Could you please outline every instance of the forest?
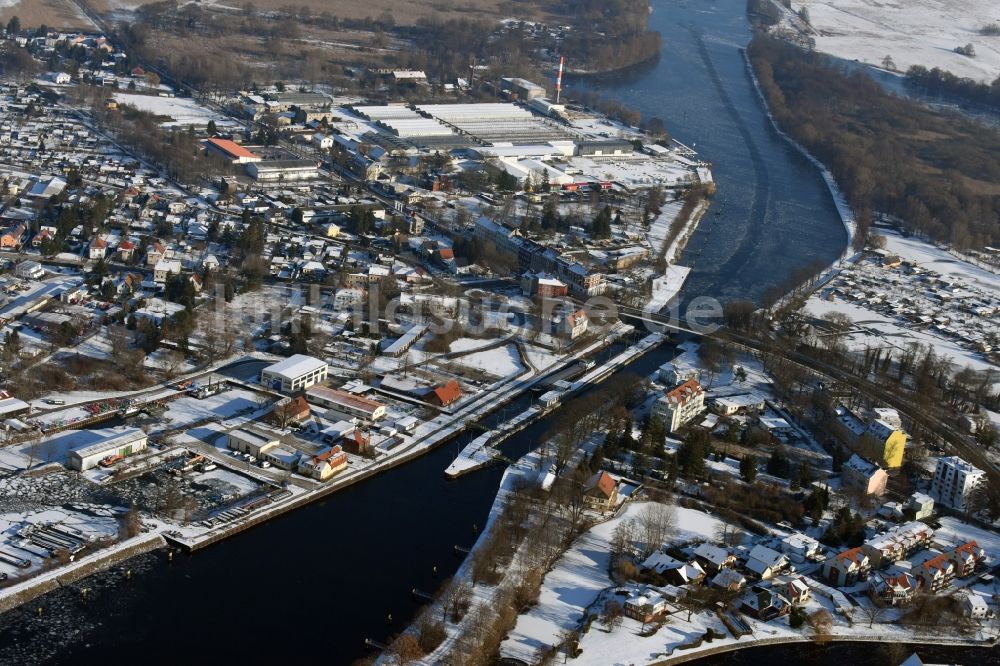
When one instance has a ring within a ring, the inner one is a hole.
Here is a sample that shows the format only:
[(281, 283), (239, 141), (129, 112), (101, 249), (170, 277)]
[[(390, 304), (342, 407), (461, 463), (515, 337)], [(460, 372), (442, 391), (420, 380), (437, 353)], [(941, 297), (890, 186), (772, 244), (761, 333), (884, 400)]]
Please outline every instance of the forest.
[(967, 100), (995, 107), (1000, 109), (1000, 75), (991, 84), (983, 83), (970, 78), (959, 77), (949, 72), (936, 67), (931, 69), (918, 65), (914, 65), (907, 70), (906, 75), (907, 81), (931, 93), (954, 95)]
[(755, 37), (747, 52), (776, 122), (829, 168), (858, 218), (860, 235), (864, 237), (875, 212), (897, 217), (908, 231), (964, 249), (1000, 244), (1000, 133), (953, 113), (933, 110), (917, 102), (890, 94), (862, 71), (847, 72), (823, 56), (765, 36)]

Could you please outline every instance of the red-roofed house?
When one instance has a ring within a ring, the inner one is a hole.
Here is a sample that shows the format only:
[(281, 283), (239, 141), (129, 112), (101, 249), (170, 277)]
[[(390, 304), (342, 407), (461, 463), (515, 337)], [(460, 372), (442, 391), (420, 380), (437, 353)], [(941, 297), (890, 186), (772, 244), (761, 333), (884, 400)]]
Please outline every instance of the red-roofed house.
[(670, 432), (675, 432), (704, 411), (705, 392), (698, 381), (692, 378), (668, 392), (654, 403), (652, 410), (653, 416), (658, 416)]
[(311, 412), (309, 404), (303, 396), (299, 396), (292, 398), (286, 398), (278, 402), (273, 409), (267, 416), (268, 420), (278, 426), (283, 428), (294, 422), (300, 422), (308, 418)]
[(443, 407), (448, 406), (455, 402), (461, 398), (461, 388), (459, 384), (456, 380), (449, 380), (446, 384), (434, 388), (428, 395), (428, 402), (435, 405)]
[(93, 239), (89, 247), (89, 251), (88, 255), (91, 260), (95, 260), (104, 259), (107, 251), (108, 243), (103, 239), (99, 237)]
[(884, 606), (901, 606), (910, 604), (920, 583), (910, 574), (903, 572), (896, 575), (881, 573), (875, 574), (869, 582), (869, 596), (878, 603)]
[(157, 264), (164, 255), (166, 251), (165, 245), (157, 241), (152, 243), (147, 246), (146, 255), (146, 264), (149, 266), (153, 266)]
[(55, 238), (55, 234), (51, 227), (42, 227), (38, 233), (32, 238), (31, 243), (32, 247), (39, 248), (44, 241), (53, 241)]
[(956, 566), (949, 554), (940, 554), (924, 562), (918, 567), (917, 572), (924, 587), (929, 590), (935, 592), (946, 586), (954, 579), (956, 571)]
[(859, 546), (842, 552), (825, 560), (823, 567), (823, 576), (832, 583), (840, 587), (852, 585), (860, 578), (867, 574), (871, 567), (869, 557)]
[(340, 443), (347, 452), (357, 455), (363, 455), (367, 453), (371, 450), (370, 436), (366, 433), (356, 429), (344, 436)]
[(966, 577), (972, 575), (975, 571), (977, 564), (985, 560), (986, 556), (984, 549), (978, 546), (977, 542), (973, 540), (960, 545), (949, 554), (956, 567), (956, 575), (959, 577)]
[(612, 476), (605, 471), (600, 471), (588, 480), (584, 488), (584, 500), (589, 507), (602, 513), (613, 509), (618, 499), (617, 484)]
[(124, 240), (118, 245), (117, 251), (121, 260), (127, 262), (132, 259), (136, 246), (131, 240)]
[(0, 233), (0, 248), (16, 248), (20, 246), (24, 239), (27, 228), (24, 223), (19, 222)]
[(298, 460), (297, 470), (299, 474), (321, 481), (325, 481), (347, 466), (348, 462), (347, 454), (343, 450), (341, 446), (337, 445), (325, 450), (314, 456), (303, 456)]
[(232, 164), (244, 164), (262, 161), (262, 158), (244, 147), (230, 140), (214, 138), (210, 138), (205, 143), (206, 151), (229, 160)]
[(562, 313), (559, 320), (559, 334), (571, 340), (575, 339), (586, 332), (589, 324), (589, 318), (582, 308), (577, 310), (567, 310)]

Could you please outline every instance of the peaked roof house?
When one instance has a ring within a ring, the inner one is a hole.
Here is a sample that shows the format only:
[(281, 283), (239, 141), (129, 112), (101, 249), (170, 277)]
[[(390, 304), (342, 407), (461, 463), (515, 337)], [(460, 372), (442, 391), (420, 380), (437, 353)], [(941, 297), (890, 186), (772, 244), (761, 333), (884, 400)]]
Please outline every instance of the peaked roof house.
[(699, 545), (694, 551), (694, 555), (697, 560), (709, 574), (715, 574), (721, 569), (734, 567), (736, 563), (736, 557), (725, 549), (706, 542)]
[(451, 405), (460, 399), (462, 394), (460, 384), (455, 380), (449, 380), (448, 382), (433, 389), (427, 394), (427, 401), (437, 406), (444, 407)]
[(761, 545), (757, 545), (751, 551), (748, 557), (746, 568), (750, 571), (758, 575), (761, 579), (767, 579), (772, 577), (788, 566), (789, 562), (787, 557), (784, 554)]
[(942, 553), (923, 562), (917, 569), (917, 574), (920, 578), (922, 583), (925, 588), (935, 592), (947, 586), (954, 579), (957, 567), (948, 554)]
[(811, 589), (805, 578), (801, 576), (785, 582), (783, 590), (788, 599), (795, 605), (803, 605), (811, 598)]
[(758, 585), (754, 585), (740, 598), (740, 606), (743, 611), (765, 622), (789, 613), (791, 609), (791, 604), (786, 598), (772, 589)]
[(95, 237), (91, 242), (89, 248), (89, 258), (93, 260), (97, 260), (105, 258), (108, 246), (107, 242), (103, 239), (99, 237)]
[(871, 570), (871, 562), (869, 556), (859, 547), (843, 551), (827, 559), (824, 563), (822, 569), (823, 576), (829, 581), (837, 586), (842, 587), (852, 585)]
[(960, 545), (950, 552), (950, 556), (956, 567), (956, 575), (963, 578), (972, 575), (975, 571), (977, 565), (986, 559), (985, 550), (979, 546), (975, 540), (972, 540)]
[(906, 571), (895, 574), (880, 572), (872, 576), (869, 582), (868, 592), (870, 597), (877, 603), (887, 606), (901, 606), (906, 605), (912, 601), (920, 582)]
[(599, 471), (588, 480), (584, 487), (584, 501), (590, 508), (603, 513), (611, 510), (615, 507), (618, 497), (617, 484), (614, 478), (606, 471)]
[(730, 591), (740, 591), (747, 583), (746, 578), (734, 569), (726, 568), (719, 571), (719, 573), (711, 580), (710, 584), (715, 587)]
[(700, 583), (706, 575), (704, 569), (695, 561), (685, 563), (662, 552), (658, 551), (650, 555), (641, 565), (643, 571), (652, 571), (662, 576), (673, 585), (682, 585), (690, 583)]

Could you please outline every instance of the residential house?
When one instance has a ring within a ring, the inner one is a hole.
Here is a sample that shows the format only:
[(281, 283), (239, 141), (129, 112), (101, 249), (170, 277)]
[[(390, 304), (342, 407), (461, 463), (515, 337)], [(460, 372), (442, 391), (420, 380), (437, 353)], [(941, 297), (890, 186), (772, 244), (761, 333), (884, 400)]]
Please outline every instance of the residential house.
[(606, 471), (599, 471), (588, 480), (584, 487), (584, 501), (588, 507), (601, 513), (613, 510), (617, 503), (618, 497), (617, 484), (614, 478)]
[(971, 576), (975, 571), (976, 567), (986, 559), (986, 554), (984, 549), (978, 545), (976, 541), (972, 540), (960, 545), (950, 552), (949, 554), (956, 567), (955, 575), (961, 578)]
[(587, 330), (589, 323), (589, 319), (585, 311), (582, 309), (571, 310), (567, 309), (562, 312), (557, 319), (558, 333), (561, 337), (567, 338), (573, 340), (584, 334)]
[(803, 605), (807, 603), (811, 597), (811, 589), (804, 577), (800, 576), (784, 582), (783, 591), (786, 597), (795, 605)]
[(919, 581), (906, 571), (893, 574), (878, 571), (869, 581), (868, 592), (873, 601), (883, 606), (905, 606), (911, 602), (919, 585)]
[(643, 571), (652, 571), (662, 576), (670, 583), (674, 585), (699, 584), (706, 577), (705, 571), (697, 561), (683, 562), (658, 550), (645, 559), (640, 566)]
[(100, 260), (105, 258), (109, 244), (102, 238), (96, 236), (91, 242), (89, 246), (88, 257), (92, 260)]
[(782, 539), (781, 548), (782, 552), (786, 554), (791, 561), (797, 563), (802, 563), (814, 558), (822, 551), (819, 542), (811, 537), (803, 534), (796, 533)]
[(923, 587), (933, 592), (937, 592), (951, 583), (955, 576), (957, 568), (949, 554), (943, 553), (932, 557), (919, 565), (916, 569), (917, 574), (921, 580)]
[(24, 238), (27, 231), (27, 226), (22, 222), (17, 222), (0, 233), (0, 249), (18, 249), (24, 241)]
[(348, 457), (339, 444), (328, 448), (313, 456), (303, 456), (299, 459), (297, 469), (298, 473), (319, 481), (326, 481), (338, 472), (347, 467), (348, 463)]
[(124, 262), (130, 262), (133, 258), (136, 247), (135, 243), (130, 240), (124, 240), (118, 245), (117, 252), (120, 260)]
[(916, 491), (909, 499), (904, 508), (904, 512), (910, 519), (922, 521), (933, 516), (934, 512), (934, 500), (931, 496)]
[(844, 587), (852, 585), (867, 574), (871, 569), (871, 563), (867, 554), (859, 546), (841, 552), (827, 559), (824, 563), (822, 569), (823, 576), (833, 584), (839, 587)]
[(652, 407), (652, 415), (660, 418), (671, 434), (677, 431), (704, 411), (705, 393), (699, 382), (695, 379), (690, 379), (668, 392), (657, 400)]
[(957, 595), (960, 606), (964, 614), (971, 619), (976, 620), (980, 620), (991, 619), (995, 615), (984, 598), (979, 594), (971, 590), (964, 590)]
[(37, 280), (43, 277), (46, 272), (40, 263), (35, 261), (25, 260), (17, 264), (15, 268), (14, 273), (17, 277), (28, 280)]
[(709, 575), (713, 575), (719, 572), (721, 569), (734, 567), (736, 563), (736, 557), (725, 549), (706, 542), (698, 545), (694, 551), (695, 558), (702, 566)]
[(155, 264), (153, 271), (154, 282), (158, 284), (164, 284), (171, 276), (180, 274), (183, 266), (179, 260), (164, 260), (162, 259)]
[(276, 403), (273, 409), (267, 416), (267, 420), (281, 428), (285, 427), (294, 422), (302, 422), (310, 416), (311, 411), (308, 402), (301, 396), (283, 398)]
[(166, 250), (165, 246), (161, 243), (157, 241), (149, 244), (146, 249), (146, 262), (147, 266), (154, 266), (159, 263), (161, 259), (165, 256)]
[(427, 395), (427, 402), (440, 407), (446, 407), (458, 401), (462, 395), (460, 384), (455, 380), (449, 380), (444, 384), (434, 388)]
[(768, 621), (787, 614), (791, 611), (791, 603), (784, 597), (772, 589), (759, 585), (754, 585), (740, 598), (740, 607), (746, 613), (762, 621)]
[(762, 545), (757, 545), (750, 552), (747, 560), (746, 568), (757, 575), (762, 579), (767, 579), (773, 577), (789, 566), (788, 558), (782, 553)]
[(885, 493), (888, 477), (887, 472), (874, 463), (868, 461), (854, 453), (849, 460), (842, 466), (842, 479), (844, 487), (858, 492), (866, 496), (871, 495), (879, 497)]
[(872, 568), (879, 568), (904, 559), (913, 553), (929, 545), (933, 532), (931, 528), (919, 521), (913, 521), (894, 527), (886, 532), (878, 535), (861, 546), (862, 550), (869, 556)]
[(666, 614), (669, 607), (666, 598), (652, 588), (646, 588), (640, 592), (636, 591), (630, 593), (623, 605), (623, 611), (626, 616), (643, 623), (651, 622)]
[(711, 586), (732, 592), (739, 591), (743, 589), (747, 583), (746, 578), (736, 570), (727, 568), (722, 570), (712, 578), (710, 582)]
[(358, 429), (345, 434), (340, 441), (340, 443), (344, 450), (355, 455), (368, 455), (372, 450), (372, 446), (371, 439), (368, 433)]

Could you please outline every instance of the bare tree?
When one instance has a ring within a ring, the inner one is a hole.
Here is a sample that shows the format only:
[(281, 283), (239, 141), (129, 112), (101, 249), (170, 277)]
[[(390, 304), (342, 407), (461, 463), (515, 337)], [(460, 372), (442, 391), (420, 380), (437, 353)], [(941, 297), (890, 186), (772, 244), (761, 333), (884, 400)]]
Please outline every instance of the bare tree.
[(623, 607), (617, 600), (609, 600), (604, 603), (601, 621), (608, 627), (609, 631), (613, 631), (622, 624)]
[(877, 602), (873, 601), (870, 605), (860, 605), (859, 610), (863, 617), (869, 619), (869, 628), (871, 629), (875, 623), (882, 619), (885, 616), (888, 609)]
[(654, 552), (666, 541), (676, 524), (676, 514), (672, 505), (661, 503), (647, 503), (640, 512), (638, 516), (638, 527), (641, 540), (643, 544), (643, 557), (647, 556)]

